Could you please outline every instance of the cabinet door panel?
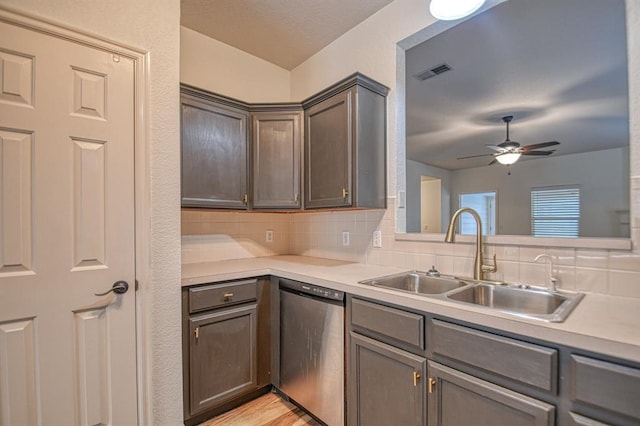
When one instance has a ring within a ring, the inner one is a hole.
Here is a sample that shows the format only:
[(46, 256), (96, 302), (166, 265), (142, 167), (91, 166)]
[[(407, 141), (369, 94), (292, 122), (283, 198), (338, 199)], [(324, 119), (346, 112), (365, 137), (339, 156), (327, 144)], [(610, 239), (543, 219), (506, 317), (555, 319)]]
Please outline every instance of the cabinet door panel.
[(301, 113), (264, 113), (252, 115), (253, 186), (253, 198), (252, 202), (254, 208), (299, 208), (301, 204), (300, 193), (300, 159), (301, 137)]
[(352, 164), (353, 146), (353, 104), (353, 89), (338, 94), (308, 109), (305, 114), (305, 208), (339, 207), (351, 205)]
[(426, 359), (366, 337), (351, 332), (351, 359), (349, 388), (349, 424), (365, 426), (388, 425), (419, 426), (425, 424), (426, 414), (426, 405), (424, 380), (426, 371)]
[(183, 97), (182, 104), (182, 206), (191, 206), (245, 209), (244, 197), (247, 192), (247, 112), (223, 107)]
[(463, 425), (486, 426), (504, 425), (515, 426), (553, 426), (555, 422), (555, 407), (546, 403), (501, 387), (436, 363), (429, 361), (429, 380), (435, 380), (434, 390), (428, 394), (429, 426), (458, 426)]
[(257, 330), (257, 304), (232, 309), (228, 309), (192, 317), (189, 321), (190, 339), (190, 388), (191, 414), (196, 414), (246, 392), (257, 388)]

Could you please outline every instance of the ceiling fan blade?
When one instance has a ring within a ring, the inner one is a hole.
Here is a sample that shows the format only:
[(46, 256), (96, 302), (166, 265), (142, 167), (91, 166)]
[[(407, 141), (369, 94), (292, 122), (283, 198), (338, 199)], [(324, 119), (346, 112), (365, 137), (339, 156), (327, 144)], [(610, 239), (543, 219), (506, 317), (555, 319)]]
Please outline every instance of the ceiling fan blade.
[(485, 144), (485, 148), (486, 147), (493, 150), (501, 152), (507, 151), (508, 149), (499, 145), (489, 144)]
[(532, 150), (553, 146), (561, 144), (560, 143), (556, 141), (551, 141), (549, 142), (548, 142), (533, 144), (522, 147), (522, 149), (527, 150)]
[(556, 150), (552, 150), (550, 151), (526, 151), (522, 152), (522, 155), (529, 155), (540, 156), (544, 156), (552, 154)]
[(481, 155), (476, 155), (461, 157), (457, 158), (458, 160), (472, 158), (488, 156), (491, 156), (495, 154), (479, 154)]

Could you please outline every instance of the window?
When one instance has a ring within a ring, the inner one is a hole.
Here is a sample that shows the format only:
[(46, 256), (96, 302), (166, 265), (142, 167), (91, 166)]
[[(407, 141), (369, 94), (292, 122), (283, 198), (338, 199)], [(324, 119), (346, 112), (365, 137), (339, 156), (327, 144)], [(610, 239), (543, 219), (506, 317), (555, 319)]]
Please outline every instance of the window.
[(564, 186), (558, 187), (535, 188), (531, 190), (531, 215), (532, 235), (543, 237), (579, 237), (580, 207), (580, 189), (576, 186)]
[[(482, 223), (482, 231), (483, 235), (495, 235), (495, 231), (496, 217), (495, 213), (496, 197), (496, 192), (483, 192), (481, 193), (476, 193), (460, 194), (459, 199), (461, 208), (471, 208), (477, 212), (481, 219)], [(460, 234), (467, 234), (476, 235), (476, 224), (474, 218), (467, 214), (463, 214), (460, 218)]]

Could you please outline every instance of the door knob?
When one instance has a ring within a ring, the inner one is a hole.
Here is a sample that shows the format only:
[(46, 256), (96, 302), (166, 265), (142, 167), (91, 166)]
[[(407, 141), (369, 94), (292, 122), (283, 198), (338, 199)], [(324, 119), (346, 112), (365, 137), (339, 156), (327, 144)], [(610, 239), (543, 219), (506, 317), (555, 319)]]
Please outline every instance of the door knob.
[(118, 294), (123, 294), (127, 292), (129, 288), (128, 282), (124, 281), (118, 281), (113, 284), (112, 288), (107, 291), (103, 293), (96, 293), (95, 296), (104, 296), (112, 292)]

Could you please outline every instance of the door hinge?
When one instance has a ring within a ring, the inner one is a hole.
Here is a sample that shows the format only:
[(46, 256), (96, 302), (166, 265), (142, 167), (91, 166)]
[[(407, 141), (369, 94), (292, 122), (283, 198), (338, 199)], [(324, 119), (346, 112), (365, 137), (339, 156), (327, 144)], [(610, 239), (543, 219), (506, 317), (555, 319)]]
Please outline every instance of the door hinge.
[(348, 197), (349, 193), (347, 189), (345, 188), (343, 188), (342, 191), (342, 195), (343, 199), (346, 199)]
[(194, 333), (195, 341), (197, 342), (199, 338), (199, 327), (196, 327), (194, 331)]
[(420, 373), (414, 371), (413, 374), (413, 383), (414, 387), (417, 387), (419, 381), (421, 377)]
[(428, 391), (430, 394), (434, 392), (436, 385), (436, 380), (433, 378), (429, 378), (429, 382)]

